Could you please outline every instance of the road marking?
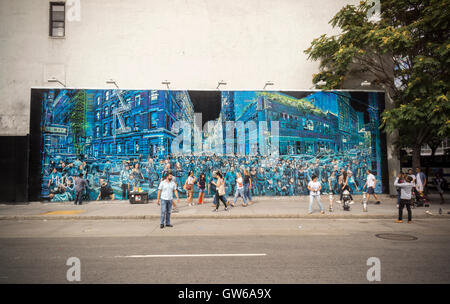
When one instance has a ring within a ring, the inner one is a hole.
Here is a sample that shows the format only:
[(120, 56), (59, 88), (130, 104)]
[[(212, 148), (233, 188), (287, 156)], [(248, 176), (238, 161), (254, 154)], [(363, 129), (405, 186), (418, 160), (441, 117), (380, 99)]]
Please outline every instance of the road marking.
[(66, 215), (79, 214), (85, 212), (85, 210), (67, 210), (61, 211), (62, 210), (58, 211), (52, 211), (40, 214), (41, 215)]
[(261, 256), (265, 256), (268, 254), (262, 253), (259, 253), (255, 254), (181, 254), (169, 255), (171, 254), (165, 255), (139, 255), (119, 256), (114, 256), (117, 258), (152, 258), (173, 257), (248, 257)]

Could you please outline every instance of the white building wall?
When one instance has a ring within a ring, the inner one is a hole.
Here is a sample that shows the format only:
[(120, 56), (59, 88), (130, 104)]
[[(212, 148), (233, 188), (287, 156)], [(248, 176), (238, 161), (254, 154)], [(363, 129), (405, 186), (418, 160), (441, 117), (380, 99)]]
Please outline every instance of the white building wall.
[(171, 89), (215, 89), (219, 80), (224, 80), (229, 84), (222, 89), (262, 89), (267, 80), (275, 82), (269, 89), (280, 90), (302, 90), (311, 88), (312, 74), (318, 72), (318, 63), (309, 61), (303, 52), (313, 39), (325, 33), (336, 33), (328, 23), (337, 11), (346, 4), (358, 4), (359, 0), (160, 0), (81, 0), (80, 21), (66, 22), (66, 38), (49, 38), (49, 0), (0, 0), (0, 135), (26, 135), (29, 131), (30, 87), (59, 87), (54, 83), (48, 83), (47, 79), (53, 76), (64, 82), (68, 87), (109, 88), (105, 81), (113, 77), (122, 88), (166, 89), (160, 82), (169, 79)]

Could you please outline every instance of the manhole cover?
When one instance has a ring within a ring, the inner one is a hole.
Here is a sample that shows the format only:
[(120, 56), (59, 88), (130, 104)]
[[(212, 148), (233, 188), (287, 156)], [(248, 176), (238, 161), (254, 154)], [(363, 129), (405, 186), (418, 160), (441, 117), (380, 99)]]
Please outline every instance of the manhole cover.
[(413, 241), (418, 239), (417, 237), (409, 235), (401, 234), (394, 234), (387, 233), (383, 234), (376, 234), (375, 236), (379, 238), (391, 240), (402, 241)]

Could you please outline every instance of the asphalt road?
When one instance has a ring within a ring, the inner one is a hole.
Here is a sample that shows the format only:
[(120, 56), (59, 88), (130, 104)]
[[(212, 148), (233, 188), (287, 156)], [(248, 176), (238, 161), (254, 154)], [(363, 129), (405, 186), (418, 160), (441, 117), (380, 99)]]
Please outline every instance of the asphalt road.
[[(160, 229), (158, 221), (117, 220), (97, 220), (0, 221), (0, 283), (67, 283), (66, 274), (70, 267), (65, 264), (70, 257), (79, 257), (81, 264), (81, 283), (236, 283), (240, 284), (257, 283), (370, 283), (365, 276), (368, 270), (367, 259), (371, 257), (379, 258), (381, 265), (381, 283), (450, 283), (450, 221), (446, 219), (417, 220), (412, 224), (398, 224), (390, 220), (272, 219), (256, 220), (177, 220), (172, 228)], [(418, 240), (404, 241), (385, 240), (374, 236), (381, 233), (415, 236)]]

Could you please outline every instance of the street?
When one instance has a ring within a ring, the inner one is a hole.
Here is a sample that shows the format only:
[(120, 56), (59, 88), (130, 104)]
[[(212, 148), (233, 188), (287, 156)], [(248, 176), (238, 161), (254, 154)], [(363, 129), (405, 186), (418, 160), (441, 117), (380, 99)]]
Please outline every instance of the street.
[[(65, 264), (70, 257), (77, 257), (81, 263), (81, 283), (200, 283), (236, 283), (241, 284), (262, 283), (370, 283), (366, 276), (368, 269), (367, 260), (371, 257), (379, 258), (381, 265), (381, 283), (450, 283), (450, 223), (448, 219), (417, 219), (411, 224), (398, 224), (390, 219), (173, 219), (173, 228), (160, 229), (158, 219), (141, 220), (0, 220), (0, 283), (75, 283), (67, 281), (66, 274), (70, 267)], [(376, 234), (395, 234), (406, 240), (391, 240), (379, 238)]]

